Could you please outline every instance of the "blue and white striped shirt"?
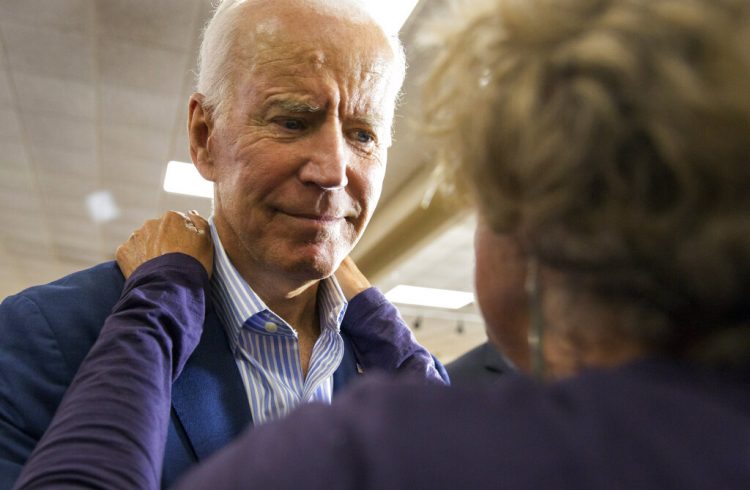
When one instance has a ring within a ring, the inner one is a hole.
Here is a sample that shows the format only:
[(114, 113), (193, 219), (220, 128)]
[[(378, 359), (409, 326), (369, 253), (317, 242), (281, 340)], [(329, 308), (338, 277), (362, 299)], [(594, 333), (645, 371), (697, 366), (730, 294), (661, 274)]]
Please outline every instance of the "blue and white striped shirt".
[(211, 282), (212, 298), (218, 314), (227, 332), (248, 398), (254, 425), (284, 416), (301, 403), (315, 400), (330, 403), (333, 387), (333, 374), (340, 364), (344, 351), (344, 342), (339, 332), (347, 304), (345, 297), (334, 277), (320, 281), (317, 298), (320, 315), (320, 335), (313, 348), (308, 370), (307, 377), (303, 377), (299, 353), (298, 337), (294, 328), (269, 309), (240, 275), (227, 256), (211, 219), (211, 230), (214, 247), (214, 267)]

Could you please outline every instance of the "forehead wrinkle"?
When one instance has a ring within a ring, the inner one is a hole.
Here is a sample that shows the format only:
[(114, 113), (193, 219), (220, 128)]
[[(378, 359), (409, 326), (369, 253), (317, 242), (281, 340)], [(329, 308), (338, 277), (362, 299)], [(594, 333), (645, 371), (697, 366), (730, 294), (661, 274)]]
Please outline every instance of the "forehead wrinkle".
[(301, 64), (310, 65), (322, 65), (326, 58), (325, 53), (319, 48), (312, 48), (308, 45), (284, 40), (280, 44), (278, 40), (275, 42), (256, 42), (253, 54), (254, 64), (259, 66), (278, 63), (280, 64), (287, 63), (291, 65), (297, 65)]

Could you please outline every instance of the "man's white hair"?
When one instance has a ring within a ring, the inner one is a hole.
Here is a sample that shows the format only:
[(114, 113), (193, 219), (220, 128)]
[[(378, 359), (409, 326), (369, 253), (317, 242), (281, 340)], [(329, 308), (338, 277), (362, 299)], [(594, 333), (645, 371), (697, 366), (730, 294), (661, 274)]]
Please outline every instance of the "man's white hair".
[[(198, 61), (197, 86), (196, 90), (205, 96), (204, 107), (220, 115), (224, 112), (225, 106), (233, 96), (234, 70), (238, 61), (231, 59), (232, 46), (237, 37), (236, 28), (241, 17), (237, 7), (250, 2), (261, 3), (268, 0), (220, 0), (204, 30)], [(380, 26), (390, 43), (394, 53), (399, 76), (403, 82), (406, 66), (404, 49), (396, 34), (386, 32), (383, 28), (370, 14), (362, 0), (292, 0), (295, 5), (307, 6), (311, 9), (353, 23), (374, 24)]]

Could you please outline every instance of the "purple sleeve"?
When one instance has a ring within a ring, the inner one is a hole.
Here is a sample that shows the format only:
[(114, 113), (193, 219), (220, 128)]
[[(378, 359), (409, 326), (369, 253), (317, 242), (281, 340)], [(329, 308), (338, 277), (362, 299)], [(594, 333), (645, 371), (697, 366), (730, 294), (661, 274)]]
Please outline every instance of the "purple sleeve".
[(174, 253), (162, 256), (147, 262), (138, 268), (127, 281), (121, 297), (67, 391), (50, 425), (26, 464), (16, 484), (16, 489), (77, 488), (128, 488), (151, 489), (159, 488), (171, 397), (171, 386), (198, 342), (202, 331), (209, 278), (201, 263), (186, 255)]
[(424, 379), (431, 383), (446, 384), (447, 379), (441, 375), (431, 354), (419, 344), (397, 310), (377, 288), (372, 287), (356, 295), (349, 303), (342, 327), (350, 336), (360, 363), (365, 370), (376, 370), (407, 375)]

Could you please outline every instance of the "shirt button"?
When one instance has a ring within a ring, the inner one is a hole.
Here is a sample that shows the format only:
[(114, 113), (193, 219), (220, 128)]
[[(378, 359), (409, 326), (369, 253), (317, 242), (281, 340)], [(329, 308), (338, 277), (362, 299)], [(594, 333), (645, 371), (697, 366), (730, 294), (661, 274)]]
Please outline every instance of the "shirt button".
[(268, 321), (270, 322), (266, 322), (264, 326), (266, 331), (270, 333), (274, 333), (278, 331), (278, 326), (273, 322)]

